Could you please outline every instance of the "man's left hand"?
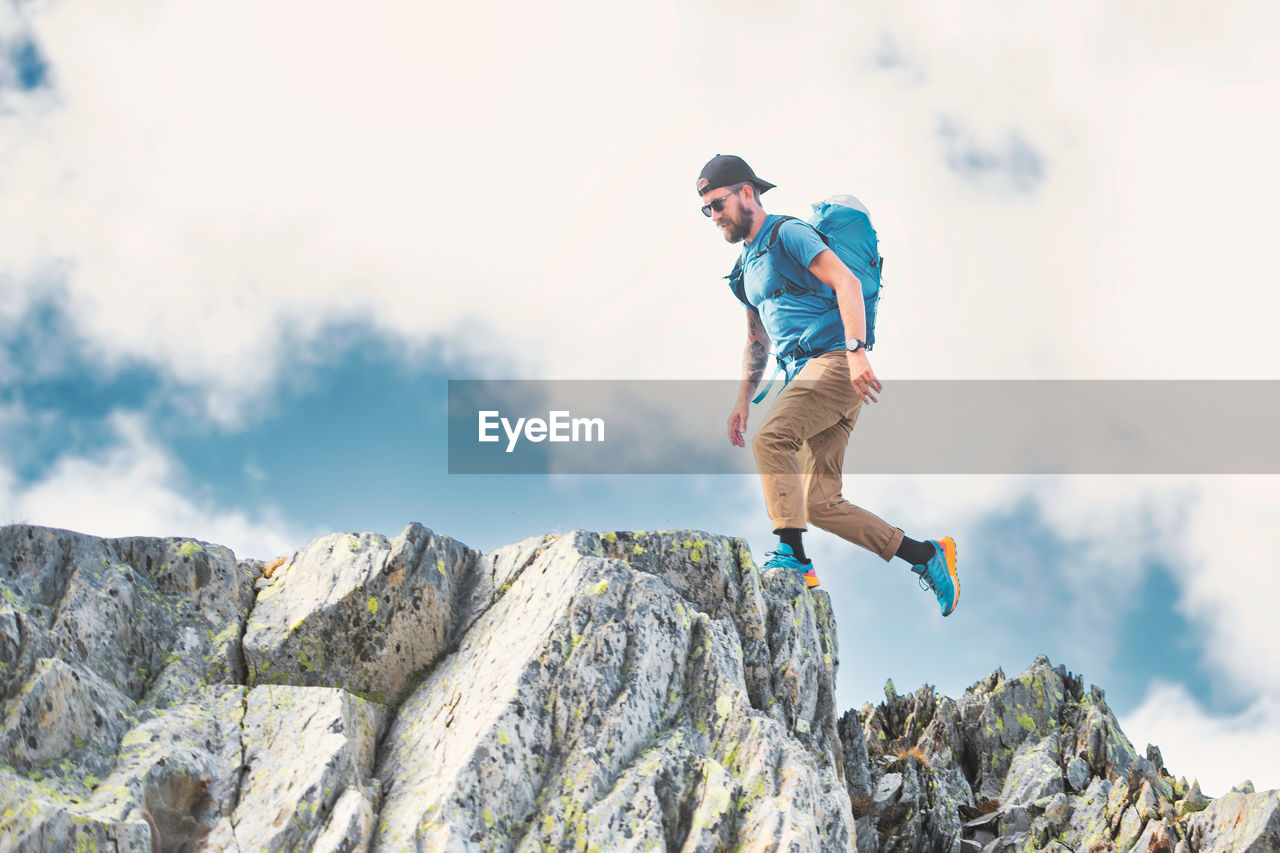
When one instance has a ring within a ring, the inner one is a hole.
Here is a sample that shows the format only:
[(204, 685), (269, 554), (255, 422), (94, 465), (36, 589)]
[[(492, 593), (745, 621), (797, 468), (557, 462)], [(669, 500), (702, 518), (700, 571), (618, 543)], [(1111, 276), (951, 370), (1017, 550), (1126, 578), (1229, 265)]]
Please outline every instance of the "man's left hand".
[(846, 351), (847, 363), (852, 386), (855, 392), (864, 402), (875, 403), (877, 399), (873, 392), (882, 392), (882, 384), (875, 376), (864, 350)]

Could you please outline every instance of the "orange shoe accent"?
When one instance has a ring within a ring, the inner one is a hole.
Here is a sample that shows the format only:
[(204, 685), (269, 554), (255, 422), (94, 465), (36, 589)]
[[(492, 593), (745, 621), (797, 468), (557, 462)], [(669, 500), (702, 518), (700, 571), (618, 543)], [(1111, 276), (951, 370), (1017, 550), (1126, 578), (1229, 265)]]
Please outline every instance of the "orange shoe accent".
[(801, 575), (810, 589), (819, 586), (819, 581), (814, 570), (810, 569)]
[(951, 537), (945, 537), (937, 541), (942, 545), (945, 563), (955, 589), (955, 595), (950, 609), (944, 615), (948, 615), (955, 610), (960, 594), (960, 584), (956, 568), (957, 558), (957, 545)]

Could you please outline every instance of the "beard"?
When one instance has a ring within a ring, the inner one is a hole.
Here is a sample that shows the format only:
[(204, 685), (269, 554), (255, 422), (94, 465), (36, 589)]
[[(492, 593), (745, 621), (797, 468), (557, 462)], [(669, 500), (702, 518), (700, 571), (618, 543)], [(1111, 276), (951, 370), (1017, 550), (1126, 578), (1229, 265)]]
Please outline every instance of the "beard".
[(724, 228), (724, 236), (727, 242), (731, 244), (741, 242), (749, 235), (751, 229), (752, 221), (749, 216), (744, 216), (740, 218), (730, 219), (728, 227)]

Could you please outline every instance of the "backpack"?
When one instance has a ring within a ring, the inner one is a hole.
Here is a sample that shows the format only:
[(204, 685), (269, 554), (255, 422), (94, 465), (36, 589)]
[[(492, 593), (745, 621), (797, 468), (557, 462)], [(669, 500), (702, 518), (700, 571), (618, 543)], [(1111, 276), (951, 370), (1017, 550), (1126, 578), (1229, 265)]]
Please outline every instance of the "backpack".
[[(866, 208), (852, 195), (835, 195), (812, 206), (813, 212), (806, 224), (814, 228), (823, 241), (855, 275), (861, 283), (866, 321), (867, 350), (871, 349), (875, 342), (874, 324), (876, 319), (884, 260), (878, 253), (877, 236)], [(838, 335), (843, 341), (843, 327), (838, 308), (833, 308), (814, 322), (801, 337), (801, 342), (831, 336), (822, 334), (830, 327), (838, 325)], [(741, 257), (727, 278), (736, 297), (748, 307), (756, 308), (746, 299)], [(793, 377), (792, 367), (798, 359), (817, 352), (794, 351), (775, 354), (781, 372), (786, 373), (786, 383)], [(796, 217), (782, 216), (772, 227), (761, 253), (772, 251), (782, 224), (788, 221), (800, 221)], [(752, 402), (758, 402), (766, 396), (776, 376), (777, 372)], [(787, 286), (796, 286), (788, 280)]]

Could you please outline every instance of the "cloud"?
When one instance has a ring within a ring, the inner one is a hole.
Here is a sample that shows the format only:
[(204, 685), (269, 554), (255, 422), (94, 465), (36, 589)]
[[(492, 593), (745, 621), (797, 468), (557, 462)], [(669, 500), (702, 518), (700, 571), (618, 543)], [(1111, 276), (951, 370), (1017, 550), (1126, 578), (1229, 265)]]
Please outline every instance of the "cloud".
[(944, 117), (939, 124), (938, 135), (943, 144), (947, 166), (964, 178), (980, 185), (988, 185), (1024, 193), (1034, 192), (1045, 180), (1046, 166), (1042, 154), (1029, 144), (1015, 131), (1010, 131), (999, 144), (985, 146), (979, 143), (963, 125), (955, 120)]
[(1275, 631), (1275, 604), (1280, 598), (1280, 536), (1275, 521), (1280, 501), (1280, 477), (1220, 477), (1201, 480), (1197, 511), (1189, 517), (1185, 550), (1170, 563), (1182, 582), (1184, 608), (1191, 619), (1204, 630), (1206, 654), (1237, 698), (1252, 697), (1260, 690), (1280, 706), (1280, 632)]
[[(890, 262), (877, 357), (886, 376), (1265, 375), (1264, 325), (1278, 297), (1242, 283), (1268, 263), (1259, 234), (1280, 181), (1270, 152), (1280, 141), (1273, 113), (1275, 69), (1250, 27), (1210, 12), (1189, 37), (1108, 8), (983, 15), (911, 6), (733, 11), (665, 2), (609, 11), (570, 1), (552, 18), (519, 4), (442, 12), (383, 2), (352, 10), (336, 3), (130, 5), (118, 15), (70, 0), (29, 11), (30, 38), (57, 90), (42, 110), (0, 119), (7, 180), (0, 188), (1, 295), (17, 306), (42, 294), (36, 270), (57, 269), (63, 306), (88, 352), (106, 367), (143, 362), (205, 392), (207, 413), (224, 421), (277, 384), (299, 354), (322, 350), (334, 324), (358, 323), (421, 352), (461, 346), (476, 376), (495, 373), (491, 352), (513, 356), (522, 375), (561, 378), (709, 378), (738, 372), (744, 324), (720, 280), (733, 254), (697, 214), (690, 186), (698, 165), (715, 150), (737, 150), (774, 181), (776, 209), (803, 212), (808, 201), (846, 190), (868, 202)], [(1213, 348), (1167, 347), (1167, 329), (1208, 330), (1207, 291), (1227, 298), (1236, 331)], [(912, 76), (875, 69), (875, 56), (909, 57)], [(1190, 204), (1203, 251), (1181, 252)], [(934, 334), (919, 335), (919, 317), (946, 317)], [(975, 181), (1019, 192), (975, 195)]]
[(8, 523), (24, 523), (65, 528), (102, 537), (147, 536), (187, 536), (231, 547), (239, 557), (270, 557), (294, 551), (319, 533), (303, 530), (287, 521), (278, 509), (268, 506), (245, 510), (220, 507), (188, 484), (176, 459), (152, 438), (140, 416), (118, 412), (110, 419), (117, 441), (102, 452), (85, 456), (63, 455), (37, 482), (23, 483), (0, 461), (0, 517)]
[(1143, 703), (1131, 712), (1120, 716), (1121, 727), (1141, 752), (1145, 744), (1152, 743), (1160, 747), (1165, 764), (1174, 775), (1198, 780), (1208, 796), (1220, 796), (1246, 780), (1252, 781), (1258, 791), (1280, 788), (1280, 713), (1280, 703), (1272, 696), (1259, 699), (1242, 712), (1234, 715), (1212, 715), (1179, 684), (1157, 683), (1152, 685)]

